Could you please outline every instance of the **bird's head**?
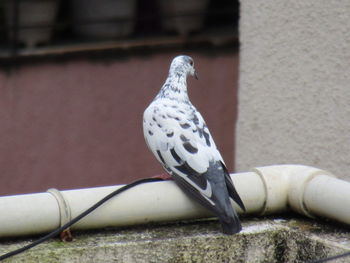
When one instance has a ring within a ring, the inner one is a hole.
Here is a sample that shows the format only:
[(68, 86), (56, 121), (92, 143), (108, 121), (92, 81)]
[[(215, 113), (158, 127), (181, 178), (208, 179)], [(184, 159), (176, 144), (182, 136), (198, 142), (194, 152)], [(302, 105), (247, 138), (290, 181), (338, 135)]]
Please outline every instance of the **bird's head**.
[(184, 55), (180, 55), (180, 56), (175, 57), (172, 62), (170, 68), (170, 73), (185, 73), (183, 74), (194, 76), (197, 80), (198, 78), (196, 72), (194, 68), (194, 62), (192, 58), (188, 56)]

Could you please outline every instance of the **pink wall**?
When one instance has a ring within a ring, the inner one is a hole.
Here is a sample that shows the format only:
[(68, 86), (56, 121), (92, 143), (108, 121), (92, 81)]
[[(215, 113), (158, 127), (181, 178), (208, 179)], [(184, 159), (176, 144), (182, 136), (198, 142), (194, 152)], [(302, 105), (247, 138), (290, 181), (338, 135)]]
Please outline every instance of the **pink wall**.
[[(74, 59), (64, 63), (47, 62), (24, 65), (10, 73), (0, 71), (0, 195), (44, 191), (50, 188), (67, 189), (126, 183), (138, 178), (147, 177), (162, 173), (162, 169), (148, 150), (144, 142), (142, 130), (142, 112), (157, 93), (166, 77), (170, 61), (177, 53), (167, 52), (146, 57), (131, 57), (126, 60), (93, 61), (80, 59)], [(230, 169), (233, 165), (233, 137), (236, 112), (236, 97), (238, 57), (232, 53), (209, 56), (192, 53), (200, 80), (189, 79), (189, 92), (193, 102), (202, 113)]]

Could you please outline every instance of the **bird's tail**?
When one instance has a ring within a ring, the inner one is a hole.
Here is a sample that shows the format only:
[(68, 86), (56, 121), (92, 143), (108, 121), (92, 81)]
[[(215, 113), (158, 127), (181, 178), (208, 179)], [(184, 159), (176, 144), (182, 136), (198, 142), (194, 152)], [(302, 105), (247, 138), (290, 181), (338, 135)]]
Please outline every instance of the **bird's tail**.
[(229, 217), (221, 218), (219, 218), (219, 220), (222, 226), (223, 232), (224, 234), (231, 235), (239, 232), (242, 230), (242, 226), (241, 225), (240, 220), (236, 212), (234, 212), (233, 216)]

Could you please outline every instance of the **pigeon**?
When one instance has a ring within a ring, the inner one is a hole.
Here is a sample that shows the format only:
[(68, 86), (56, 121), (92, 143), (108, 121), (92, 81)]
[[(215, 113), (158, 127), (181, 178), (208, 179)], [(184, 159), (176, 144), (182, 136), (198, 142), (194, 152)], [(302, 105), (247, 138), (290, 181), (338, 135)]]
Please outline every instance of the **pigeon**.
[(231, 197), (245, 212), (245, 206), (236, 190), (220, 153), (217, 148), (202, 116), (192, 104), (189, 99), (187, 89), (187, 76), (191, 75), (198, 79), (194, 67), (193, 59), (185, 55), (181, 55), (174, 58), (171, 64), (168, 76), (164, 84), (154, 99), (144, 112), (143, 119), (143, 130), (146, 144), (166, 171), (179, 187), (190, 197), (209, 210), (218, 217), (224, 234), (237, 234), (242, 228), (239, 218), (230, 201)]

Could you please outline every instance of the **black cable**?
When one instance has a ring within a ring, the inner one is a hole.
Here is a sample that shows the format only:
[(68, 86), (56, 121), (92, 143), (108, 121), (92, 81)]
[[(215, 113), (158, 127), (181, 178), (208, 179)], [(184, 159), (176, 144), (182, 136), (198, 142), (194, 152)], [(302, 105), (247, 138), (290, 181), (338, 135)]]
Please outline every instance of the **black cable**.
[(145, 178), (133, 182), (122, 187), (112, 192), (85, 211), (64, 225), (58, 228), (46, 235), (33, 242), (28, 245), (0, 256), (0, 261), (4, 260), (5, 259), (18, 254), (38, 245), (43, 242), (59, 234), (67, 228), (71, 226), (84, 217), (96, 209), (104, 203), (113, 197), (127, 190), (140, 184), (159, 181), (163, 181), (163, 179), (159, 178)]
[(346, 253), (341, 254), (325, 258), (316, 260), (314, 260), (306, 262), (307, 263), (321, 263), (326, 262), (340, 258), (348, 256), (350, 256), (350, 252), (346, 252)]

